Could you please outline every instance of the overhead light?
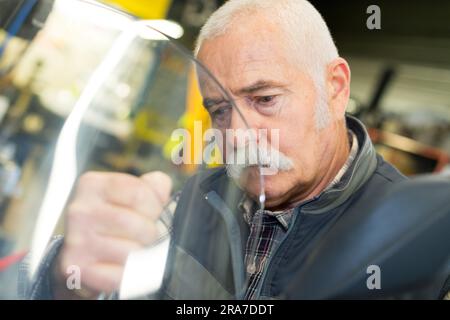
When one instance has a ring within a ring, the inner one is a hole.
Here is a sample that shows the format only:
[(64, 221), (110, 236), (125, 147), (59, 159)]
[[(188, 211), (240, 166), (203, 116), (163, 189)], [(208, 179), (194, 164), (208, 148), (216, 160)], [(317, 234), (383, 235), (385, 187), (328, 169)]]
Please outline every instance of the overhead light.
[(161, 35), (157, 34), (152, 28), (157, 30), (166, 35), (172, 38), (177, 39), (181, 38), (183, 36), (184, 32), (183, 28), (177, 23), (173, 21), (167, 20), (146, 20), (142, 21), (144, 25), (151, 28), (145, 28), (139, 34), (142, 38), (152, 40), (161, 38)]
[(173, 21), (161, 19), (156, 20), (136, 20), (135, 18), (96, 1), (88, 0), (57, 0), (54, 7), (56, 11), (64, 15), (83, 19), (100, 26), (117, 30), (122, 31), (130, 27), (130, 23), (138, 21), (140, 26), (147, 26), (142, 28), (142, 31), (139, 31), (139, 36), (145, 39), (152, 40), (165, 40), (165, 37), (151, 29), (153, 28), (172, 38), (177, 39), (183, 36), (184, 31), (181, 25)]

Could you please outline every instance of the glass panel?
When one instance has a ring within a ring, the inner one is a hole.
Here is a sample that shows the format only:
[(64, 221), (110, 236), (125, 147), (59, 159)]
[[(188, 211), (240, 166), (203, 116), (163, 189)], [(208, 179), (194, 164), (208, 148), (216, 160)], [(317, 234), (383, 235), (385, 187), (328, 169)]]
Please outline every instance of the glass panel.
[[(249, 129), (234, 102), (210, 72), (166, 34), (179, 33), (175, 25), (153, 21), (140, 21), (104, 6), (86, 1), (55, 1), (40, 33), (30, 41), (11, 37), (0, 62), (3, 72), (0, 79), (0, 105), (3, 109), (0, 131), (1, 184), (0, 265), (0, 298), (17, 298), (18, 264), (26, 255), (29, 266), (28, 278), (40, 277), (41, 263), (49, 253), (49, 243), (56, 243), (52, 236), (62, 234), (66, 237), (54, 271), (67, 277), (66, 289), (100, 298), (117, 297), (122, 298), (163, 297), (164, 291), (185, 290), (183, 279), (174, 276), (189, 269), (193, 273), (185, 275), (204, 279), (200, 265), (213, 267), (218, 279), (209, 279), (208, 288), (214, 288), (217, 297), (240, 298), (246, 283), (239, 237), (242, 217), (237, 217), (228, 206), (243, 197), (242, 187), (253, 186), (256, 209), (264, 205), (264, 187), (259, 151), (253, 161), (244, 151), (244, 158), (235, 157), (235, 135), (228, 131), (231, 121), (238, 119)], [(230, 170), (248, 166), (250, 174), (231, 179), (227, 175)], [(254, 147), (255, 135), (249, 130), (244, 145)], [(189, 247), (202, 248), (201, 262), (196, 254), (188, 254)], [(214, 243), (205, 243), (205, 232), (214, 232)], [(206, 190), (202, 187), (205, 182), (212, 184)]]

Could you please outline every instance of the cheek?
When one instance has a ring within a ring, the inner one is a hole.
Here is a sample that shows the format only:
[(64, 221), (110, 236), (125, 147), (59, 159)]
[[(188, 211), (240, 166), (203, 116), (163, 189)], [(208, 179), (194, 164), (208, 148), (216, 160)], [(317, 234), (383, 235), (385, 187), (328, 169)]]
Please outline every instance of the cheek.
[(317, 136), (315, 129), (310, 129), (294, 123), (292, 126), (287, 126), (280, 131), (280, 134), (278, 150), (288, 157), (294, 162), (295, 170), (301, 171), (303, 176), (307, 172), (313, 171), (319, 164), (318, 158), (320, 147), (318, 143)]
[(316, 106), (315, 101), (313, 96), (306, 94), (305, 95), (293, 97), (289, 102), (284, 105), (284, 107), (280, 113), (280, 117), (279, 118), (283, 125), (292, 130), (293, 130), (301, 135), (306, 135), (311, 132), (315, 130), (315, 114)]
[(315, 113), (315, 104), (312, 96), (306, 94), (292, 99), (291, 99), (280, 114), (278, 126), (280, 129), (280, 146), (283, 145), (288, 150), (295, 147), (304, 150), (309, 150), (309, 146), (314, 142), (317, 137)]

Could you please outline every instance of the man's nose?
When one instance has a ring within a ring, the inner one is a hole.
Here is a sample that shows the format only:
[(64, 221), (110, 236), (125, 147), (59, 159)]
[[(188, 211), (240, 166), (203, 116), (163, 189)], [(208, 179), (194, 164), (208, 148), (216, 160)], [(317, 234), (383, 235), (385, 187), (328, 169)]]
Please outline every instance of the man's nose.
[(231, 116), (230, 126), (227, 135), (229, 136), (228, 141), (233, 143), (236, 148), (243, 147), (247, 145), (252, 141), (256, 139), (256, 130), (252, 126), (249, 115), (245, 115), (241, 109), (237, 110), (238, 109), (233, 109)]

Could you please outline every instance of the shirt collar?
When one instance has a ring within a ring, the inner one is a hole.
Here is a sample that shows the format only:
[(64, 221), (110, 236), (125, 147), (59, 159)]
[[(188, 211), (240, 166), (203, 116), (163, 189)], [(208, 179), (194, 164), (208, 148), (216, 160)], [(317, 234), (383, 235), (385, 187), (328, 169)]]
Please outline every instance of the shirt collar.
[(339, 171), (335, 177), (330, 183), (324, 190), (325, 191), (329, 190), (330, 189), (335, 186), (338, 182), (340, 182), (345, 173), (346, 173), (351, 166), (358, 153), (359, 148), (359, 144), (357, 139), (355, 133), (349, 129), (348, 132), (350, 146), (350, 150), (349, 155), (345, 163)]

